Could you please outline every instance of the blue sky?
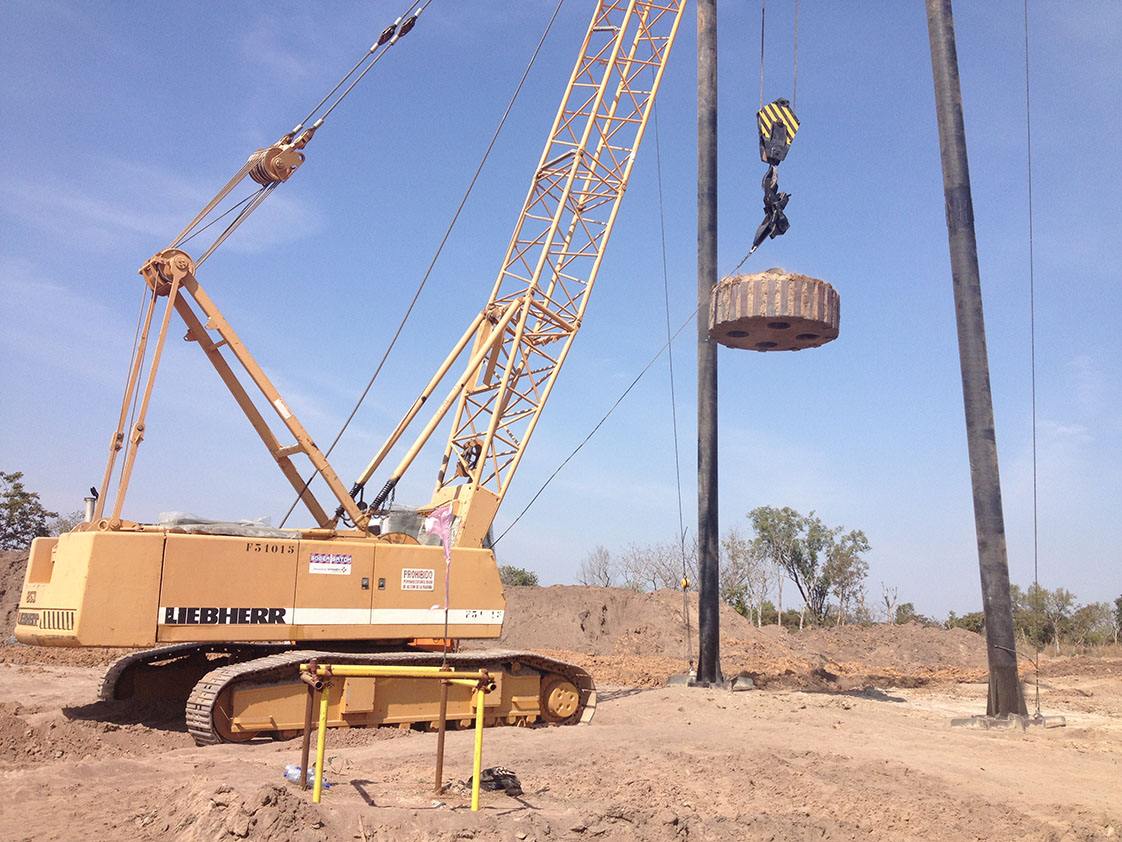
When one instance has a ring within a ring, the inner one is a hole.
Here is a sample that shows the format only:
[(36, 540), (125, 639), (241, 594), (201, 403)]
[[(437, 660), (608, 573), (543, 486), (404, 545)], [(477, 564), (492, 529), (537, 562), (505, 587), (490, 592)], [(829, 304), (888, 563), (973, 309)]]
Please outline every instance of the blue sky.
[[(52, 509), (72, 511), (100, 474), (125, 372), (139, 292), (138, 265), (167, 242), (253, 150), (286, 132), (398, 11), (390, 3), (71, 4), (6, 0), (0, 12), (0, 105), (7, 127), (0, 177), (0, 468), (21, 471)], [(744, 513), (756, 505), (790, 505), (867, 533), (872, 544), (869, 586), (875, 600), (882, 580), (927, 613), (975, 609), (980, 601), (925, 17), (918, 2), (802, 3), (797, 108), (803, 127), (780, 175), (793, 228), (761, 248), (750, 267), (781, 266), (828, 280), (842, 293), (842, 337), (824, 348), (799, 354), (720, 353), (721, 527), (745, 526)], [(206, 266), (201, 279), (320, 443), (330, 440), (390, 338), (554, 4), (434, 1), (425, 19), (366, 80), (314, 140), (305, 165)], [(1032, 3), (1041, 579), (1090, 600), (1116, 597), (1122, 589), (1122, 370), (1116, 336), (1122, 303), (1122, 177), (1119, 173), (1122, 5), (1089, 1), (1069, 4)], [(1021, 2), (957, 3), (958, 37), (1012, 574), (1022, 584), (1032, 576), (1027, 227)], [(360, 470), (488, 294), (591, 9), (568, 0), (501, 140), (386, 372), (332, 459), (346, 483)], [(499, 546), (500, 560), (534, 569), (547, 582), (569, 582), (589, 549), (670, 540), (677, 526), (668, 382), (662, 361)], [(496, 525), (502, 530), (662, 343), (664, 320), (654, 148), (647, 136), (583, 329)], [(171, 339), (126, 510), (136, 520), (174, 509), (227, 518), (283, 515), (292, 492), (197, 349)], [(761, 174), (752, 122), (758, 94), (758, 5), (721, 2), (721, 266), (732, 268), (759, 220)], [(673, 322), (692, 311), (695, 285), (694, 20), (689, 9), (659, 101)], [(687, 524), (694, 524), (694, 347), (690, 329), (675, 344)], [(790, 95), (792, 1), (768, 2), (767, 98)], [(402, 502), (426, 501), (437, 462), (429, 452), (397, 495)]]

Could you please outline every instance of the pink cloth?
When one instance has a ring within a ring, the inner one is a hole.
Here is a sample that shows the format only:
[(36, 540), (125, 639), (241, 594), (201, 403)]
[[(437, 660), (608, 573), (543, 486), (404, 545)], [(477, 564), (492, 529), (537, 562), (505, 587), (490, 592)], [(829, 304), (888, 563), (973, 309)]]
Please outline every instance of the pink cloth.
[(424, 521), (424, 528), (427, 533), (440, 537), (443, 546), (446, 563), (450, 563), (451, 547), (451, 529), (453, 521), (452, 506), (449, 504), (433, 511)]
[(447, 634), (448, 616), (450, 597), (451, 558), (451, 532), (453, 520), (452, 508), (450, 503), (431, 512), (424, 522), (423, 527), (426, 533), (438, 536), (441, 540), (445, 558), (444, 604), (446, 634)]

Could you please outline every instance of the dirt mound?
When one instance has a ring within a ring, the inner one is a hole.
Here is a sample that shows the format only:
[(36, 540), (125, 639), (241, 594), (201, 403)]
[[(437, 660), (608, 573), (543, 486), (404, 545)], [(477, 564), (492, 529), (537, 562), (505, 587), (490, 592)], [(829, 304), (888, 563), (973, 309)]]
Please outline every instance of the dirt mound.
[[(499, 644), (508, 648), (546, 650), (579, 664), (594, 674), (601, 683), (648, 687), (662, 683), (669, 675), (683, 671), (696, 646), (697, 598), (692, 593), (690, 605), (691, 639), (688, 647), (681, 594), (669, 590), (647, 593), (624, 589), (557, 585), (544, 588), (523, 587), (507, 588), (507, 617)], [(720, 612), (722, 665), (726, 674), (749, 673), (762, 684), (783, 682), (800, 686), (840, 683), (850, 687), (868, 683), (911, 685), (937, 680), (976, 680), (986, 674), (984, 638), (971, 632), (910, 625), (845, 626), (796, 632), (775, 626), (759, 628), (724, 604)]]
[(190, 740), (186, 734), (154, 729), (139, 721), (83, 718), (80, 710), (72, 712), (73, 716), (55, 716), (43, 721), (33, 721), (36, 711), (15, 703), (0, 704), (0, 765), (25, 765), (29, 762), (43, 762), (125, 756), (143, 756), (153, 752), (190, 745)]
[[(681, 657), (696, 644), (697, 596), (690, 593), (689, 617), (692, 637), (687, 647), (682, 595), (674, 591), (641, 592), (629, 589), (557, 585), (543, 588), (519, 587), (506, 589), (507, 612), (500, 644), (507, 647), (577, 651), (592, 655), (628, 655)], [(783, 657), (791, 654), (783, 641), (766, 631), (757, 629), (745, 618), (726, 605), (720, 608), (721, 642), (740, 649), (752, 649), (762, 656)]]
[(273, 842), (320, 842), (329, 838), (324, 823), (319, 817), (319, 811), (298, 794), (282, 786), (265, 784), (250, 794), (244, 794), (227, 785), (206, 784), (201, 779), (167, 804), (154, 806), (136, 819), (137, 826), (179, 840), (206, 842), (224, 839), (269, 840)]
[[(688, 642), (681, 593), (674, 591), (641, 592), (628, 589), (558, 585), (547, 587), (514, 587), (506, 589), (507, 614), (499, 646), (562, 653), (593, 672), (599, 682), (632, 686), (655, 686), (683, 670), (696, 651), (697, 595), (690, 593)], [(907, 685), (936, 680), (976, 680), (986, 675), (985, 643), (981, 636), (961, 629), (949, 630), (911, 625), (850, 626), (793, 632), (772, 625), (760, 629), (725, 604), (720, 609), (722, 664), (727, 675), (746, 671), (763, 684), (779, 681), (803, 685), (842, 679), (845, 684), (875, 683)], [(104, 666), (129, 650), (27, 647), (10, 642), (0, 646), (0, 663), (64, 666)], [(26, 552), (0, 552), (0, 618), (6, 635), (10, 635), (23, 582)], [(467, 642), (467, 648), (488, 648), (494, 641)]]
[(26, 549), (17, 551), (0, 551), (0, 621), (1, 639), (9, 637), (14, 626), (23, 584), (28, 555)]
[(902, 680), (910, 678), (969, 680), (984, 679), (987, 669), (985, 640), (981, 635), (962, 629), (945, 629), (910, 623), (902, 625), (849, 626), (806, 630), (796, 635), (799, 644), (827, 659), (830, 669), (850, 674), (859, 672), (878, 678)]
[(18, 665), (33, 665), (95, 667), (108, 665), (123, 655), (135, 650), (110, 648), (42, 647), (24, 645), (18, 643), (0, 644), (0, 662)]

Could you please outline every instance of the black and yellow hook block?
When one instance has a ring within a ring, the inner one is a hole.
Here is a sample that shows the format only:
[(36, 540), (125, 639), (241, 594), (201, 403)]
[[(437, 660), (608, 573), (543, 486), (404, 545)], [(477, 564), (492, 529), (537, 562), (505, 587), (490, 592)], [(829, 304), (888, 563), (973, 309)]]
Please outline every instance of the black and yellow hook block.
[(784, 159), (799, 128), (799, 121), (787, 99), (778, 99), (761, 107), (757, 114), (757, 122), (759, 134), (760, 160), (771, 165), (777, 165)]

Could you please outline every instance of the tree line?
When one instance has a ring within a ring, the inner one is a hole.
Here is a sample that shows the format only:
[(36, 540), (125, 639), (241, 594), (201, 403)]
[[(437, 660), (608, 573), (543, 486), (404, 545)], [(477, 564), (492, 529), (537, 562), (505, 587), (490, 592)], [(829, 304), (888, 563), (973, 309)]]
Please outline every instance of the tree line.
[[(1014, 583), (1011, 587), (1015, 631), (1022, 647), (1028, 649), (1044, 649), (1051, 646), (1058, 654), (1062, 643), (1079, 647), (1119, 643), (1122, 632), (1122, 595), (1112, 602), (1079, 603), (1073, 592), (1061, 587), (1050, 590), (1034, 583), (1023, 589)], [(984, 632), (984, 614), (980, 611), (960, 615), (951, 612), (944, 624), (948, 628), (963, 628), (980, 633)]]
[[(720, 598), (757, 624), (842, 624), (858, 617), (864, 602), (864, 584), (869, 568), (864, 556), (871, 548), (864, 532), (826, 524), (814, 511), (806, 516), (789, 507), (758, 507), (747, 514), (753, 534), (747, 535), (736, 529), (730, 530), (721, 540)], [(681, 587), (682, 578), (692, 583), (697, 573), (697, 543), (672, 541), (644, 546), (630, 546), (617, 557), (601, 546), (594, 549), (582, 562), (577, 580), (583, 584), (607, 587), (616, 586), (646, 590)], [(784, 584), (799, 608), (784, 608)]]
[[(733, 528), (721, 539), (720, 598), (759, 626), (770, 624), (793, 626), (883, 622), (904, 624), (910, 622), (984, 632), (984, 615), (979, 611), (959, 615), (952, 611), (943, 623), (917, 613), (912, 602), (898, 602), (898, 589), (881, 584), (879, 601), (869, 602), (866, 587), (870, 543), (862, 531), (829, 526), (813, 511), (804, 516), (790, 507), (758, 507), (747, 513), (752, 535)], [(1015, 629), (1023, 647), (1041, 649), (1051, 646), (1058, 652), (1061, 645), (1090, 646), (1119, 642), (1122, 631), (1122, 595), (1111, 602), (1079, 603), (1073, 593), (1062, 587), (1050, 590), (1034, 583), (1025, 588), (1011, 585)], [(651, 590), (682, 588), (682, 579), (691, 584), (697, 577), (697, 543), (683, 540), (628, 547), (616, 557), (600, 545), (583, 558), (577, 579), (583, 585)], [(0, 550), (26, 549), (34, 538), (65, 533), (83, 520), (80, 511), (62, 515), (44, 508), (37, 493), (24, 487), (22, 472), (0, 472)], [(512, 565), (502, 565), (500, 575), (506, 586), (538, 586), (538, 574)], [(784, 583), (799, 607), (784, 607)]]
[[(952, 611), (943, 622), (920, 614), (912, 602), (900, 602), (898, 588), (881, 583), (879, 597), (872, 600), (867, 589), (869, 541), (863, 531), (828, 525), (813, 511), (804, 516), (790, 507), (757, 507), (747, 514), (751, 534), (732, 528), (721, 540), (720, 598), (757, 625), (777, 624), (787, 626), (889, 623), (911, 623), (984, 632), (984, 618), (981, 610), (960, 615)], [(1014, 584), (1011, 588), (1016, 632), (1025, 648), (1117, 644), (1122, 633), (1122, 595), (1113, 601), (1081, 604), (1067, 588), (1049, 590), (1035, 584), (1022, 588)], [(669, 541), (645, 545), (631, 545), (616, 555), (599, 545), (582, 560), (577, 581), (583, 585), (651, 590), (680, 588), (683, 577), (692, 585), (697, 575), (697, 543)], [(785, 606), (785, 584), (787, 599), (797, 607)]]

